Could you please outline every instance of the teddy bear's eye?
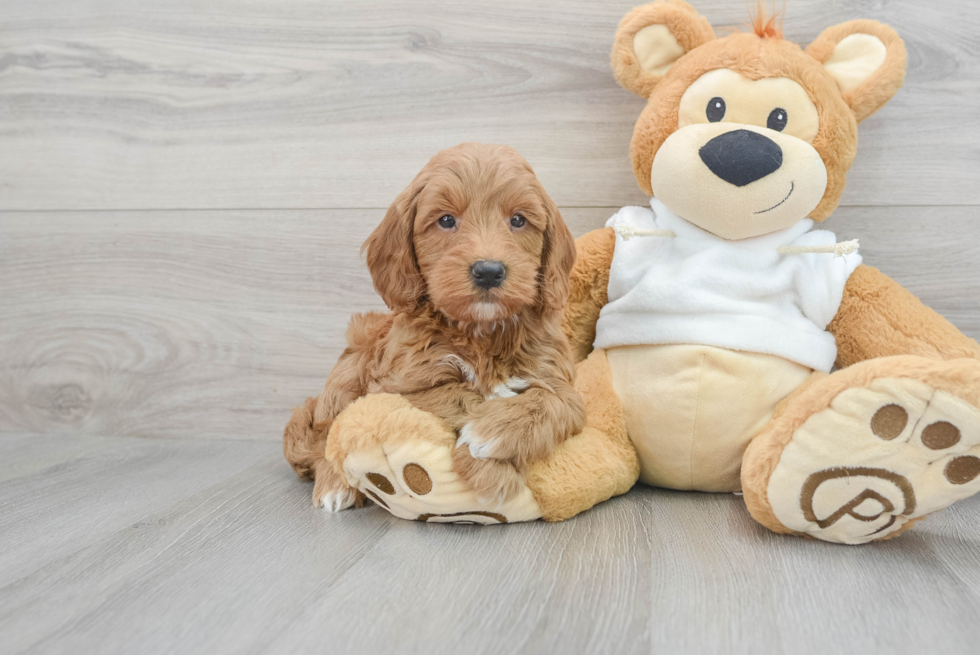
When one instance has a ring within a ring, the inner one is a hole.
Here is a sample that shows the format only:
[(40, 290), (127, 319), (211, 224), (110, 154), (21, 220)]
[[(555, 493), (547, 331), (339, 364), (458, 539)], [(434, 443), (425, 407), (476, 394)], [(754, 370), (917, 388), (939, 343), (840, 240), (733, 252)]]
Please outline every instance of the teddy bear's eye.
[(783, 108), (776, 108), (768, 115), (767, 126), (768, 128), (776, 131), (783, 131), (787, 124), (788, 120), (788, 114)]
[(726, 113), (726, 102), (720, 97), (713, 97), (708, 103), (706, 110), (706, 116), (710, 122), (720, 122)]

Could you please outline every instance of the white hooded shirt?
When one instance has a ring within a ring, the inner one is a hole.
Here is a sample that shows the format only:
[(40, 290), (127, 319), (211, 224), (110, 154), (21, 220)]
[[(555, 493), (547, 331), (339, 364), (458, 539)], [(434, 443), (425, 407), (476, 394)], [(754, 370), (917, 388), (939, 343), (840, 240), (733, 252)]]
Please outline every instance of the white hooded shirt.
[(671, 212), (660, 200), (652, 199), (651, 208), (625, 207), (607, 221), (607, 228), (623, 225), (643, 229), (673, 230), (675, 237), (636, 237), (628, 241), (617, 237), (609, 278), (608, 299), (597, 324), (596, 348), (636, 345), (696, 344), (779, 356), (816, 370), (830, 372), (837, 355), (836, 339), (825, 329), (838, 311), (847, 280), (863, 259), (856, 252), (839, 257), (832, 253), (780, 254), (776, 250), (783, 245), (802, 246), (833, 245), (837, 240), (833, 232), (812, 229), (814, 221), (805, 218), (787, 229), (758, 237), (730, 241), (707, 232)]

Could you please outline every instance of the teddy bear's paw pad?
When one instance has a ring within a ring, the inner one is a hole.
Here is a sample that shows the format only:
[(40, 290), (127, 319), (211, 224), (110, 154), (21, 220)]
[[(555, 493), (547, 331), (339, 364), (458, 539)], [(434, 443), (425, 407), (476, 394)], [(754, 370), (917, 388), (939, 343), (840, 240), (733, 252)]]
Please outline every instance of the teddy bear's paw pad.
[(429, 522), (493, 524), (534, 520), (540, 518), (541, 512), (529, 489), (525, 488), (510, 501), (493, 505), (481, 503), (469, 486), (452, 468), (452, 450), (446, 445), (424, 441), (408, 441), (363, 447), (348, 454), (343, 463), (343, 468), (349, 483), (377, 504), (399, 518)]
[(905, 378), (881, 378), (866, 387), (849, 389), (839, 394), (828, 408), (810, 416), (791, 438), (769, 480), (768, 499), (778, 520), (790, 529), (828, 541), (855, 544), (880, 539), (901, 529), (908, 522), (936, 511), (980, 491), (980, 409), (948, 392), (936, 390), (923, 382)]

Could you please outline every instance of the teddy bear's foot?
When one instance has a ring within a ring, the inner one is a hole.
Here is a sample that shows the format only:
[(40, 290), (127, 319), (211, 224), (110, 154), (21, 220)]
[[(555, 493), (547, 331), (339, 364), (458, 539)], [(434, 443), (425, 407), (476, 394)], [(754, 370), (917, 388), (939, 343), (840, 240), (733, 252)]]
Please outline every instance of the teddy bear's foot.
[(526, 484), (506, 503), (481, 503), (474, 491), (453, 469), (453, 451), (457, 437), (441, 420), (412, 406), (403, 397), (387, 394), (365, 396), (351, 405), (335, 420), (328, 438), (327, 454), (343, 471), (348, 483), (378, 505), (399, 518), (429, 522), (496, 524), (534, 520), (541, 517), (541, 511)]
[(465, 481), (453, 470), (451, 448), (427, 441), (410, 439), (396, 444), (356, 450), (345, 458), (343, 466), (349, 482), (377, 504), (397, 517), (426, 522), (440, 522), (498, 524), (539, 519), (540, 511), (525, 484), (515, 497), (504, 503), (483, 503)]
[(936, 361), (915, 357), (895, 357), (861, 363), (815, 382), (796, 398), (791, 398), (764, 431), (752, 443), (743, 461), (743, 484), (747, 505), (755, 518), (775, 531), (798, 533), (833, 542), (856, 544), (896, 536), (921, 518), (980, 491), (980, 362), (974, 360)]

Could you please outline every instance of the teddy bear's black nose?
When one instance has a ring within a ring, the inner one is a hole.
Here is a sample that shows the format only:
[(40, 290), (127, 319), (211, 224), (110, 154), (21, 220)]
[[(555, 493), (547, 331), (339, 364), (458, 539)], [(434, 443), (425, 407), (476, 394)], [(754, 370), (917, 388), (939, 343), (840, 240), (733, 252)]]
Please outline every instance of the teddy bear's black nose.
[(738, 129), (720, 135), (712, 139), (700, 149), (699, 154), (706, 166), (718, 177), (738, 187), (747, 185), (766, 176), (779, 169), (783, 159), (782, 150), (774, 141), (761, 134), (743, 129)]

